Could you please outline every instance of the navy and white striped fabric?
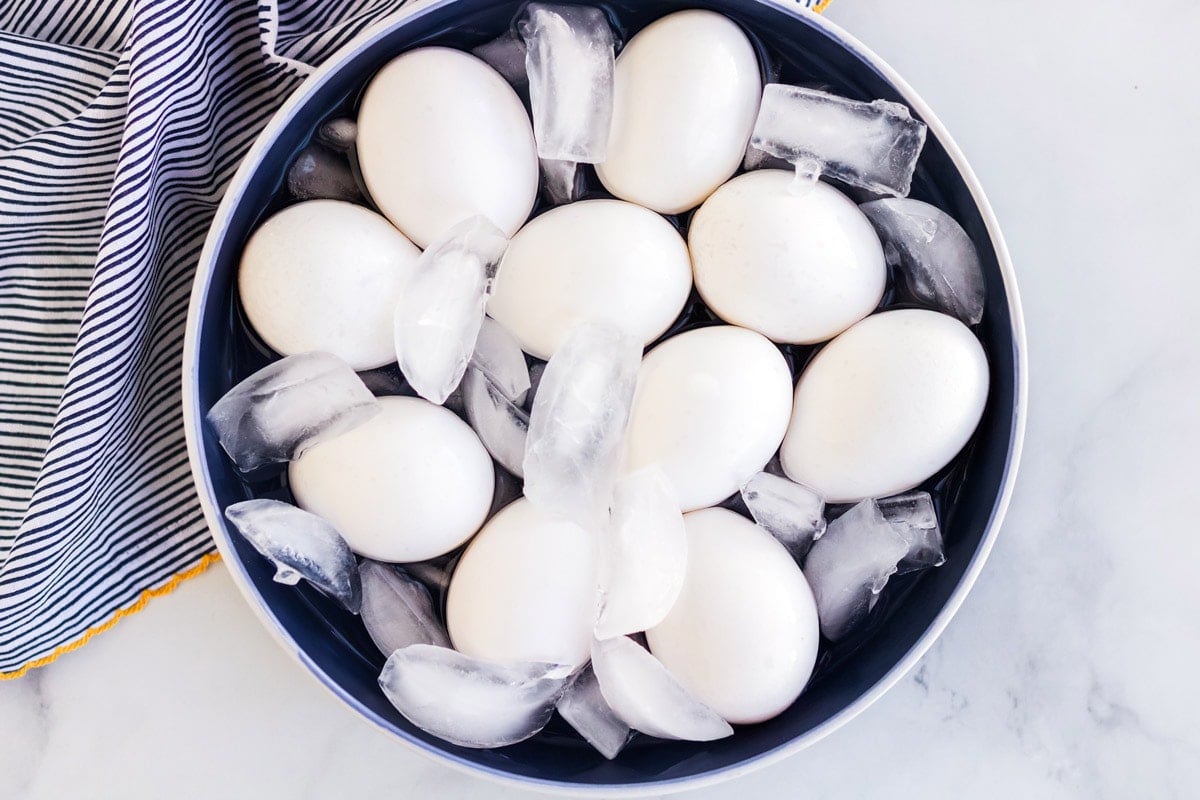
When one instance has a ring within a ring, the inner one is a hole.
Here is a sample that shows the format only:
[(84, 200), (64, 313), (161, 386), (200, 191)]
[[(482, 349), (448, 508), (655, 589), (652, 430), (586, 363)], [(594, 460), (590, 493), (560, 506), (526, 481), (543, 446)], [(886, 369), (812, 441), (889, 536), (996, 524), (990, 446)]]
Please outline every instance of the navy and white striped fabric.
[(193, 270), (215, 207), (238, 162), (270, 115), (315, 65), (370, 23), (404, 4), (400, 0), (107, 0), (5, 0), (0, 5), (0, 673), (14, 671), (76, 638), (213, 549), (194, 496), (182, 434), (179, 385), (183, 328)]
[[(0, 675), (45, 657), (197, 561), (213, 548), (193, 494), (181, 425), (179, 378), (184, 319), (193, 272), (213, 212), (240, 159), (271, 114), (314, 66), (372, 22), (399, 8), (406, 0), (18, 0), (0, 0)], [(828, 0), (778, 0), (819, 9)]]

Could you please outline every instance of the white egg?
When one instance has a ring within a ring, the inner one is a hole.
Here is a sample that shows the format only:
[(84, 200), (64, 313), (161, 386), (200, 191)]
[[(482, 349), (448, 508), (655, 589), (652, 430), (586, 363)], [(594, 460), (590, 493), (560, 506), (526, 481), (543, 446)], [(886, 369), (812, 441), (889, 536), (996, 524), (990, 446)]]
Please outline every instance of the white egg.
[(791, 194), (792, 173), (778, 170), (761, 170), (740, 175), (722, 186), (698, 209), (689, 226), (689, 245), (697, 288), (708, 306), (726, 322), (756, 330), (776, 342), (813, 343), (828, 340), (876, 309), (888, 280), (885, 259), (877, 234), (855, 203), (831, 186), (819, 182), (803, 195)]
[(733, 724), (751, 724), (773, 718), (791, 705), (803, 690), (814, 668), (820, 636), (815, 601), (804, 575), (781, 543), (746, 518), (726, 509), (710, 508), (685, 515), (689, 552), (687, 574), (682, 594), (664, 621), (646, 633), (651, 652), (700, 700)]
[(299, 506), (331, 522), (355, 552), (378, 561), (403, 562), (430, 559), (454, 549), (473, 535), (485, 521), (494, 493), (494, 463), (470, 427), (450, 411), (415, 397), (381, 397), (381, 412), (365, 424), (310, 448), (289, 467), (289, 486)]
[(755, 51), (742, 30), (725, 16), (706, 10), (686, 10), (663, 17), (634, 36), (617, 59), (614, 82), (614, 108), (606, 161), (595, 166), (600, 180), (613, 195), (664, 213), (678, 213), (696, 206), (740, 167), (756, 116), (763, 88)]
[(420, 251), (384, 218), (366, 208), (336, 200), (312, 200), (288, 207), (266, 220), (253, 232), (244, 250), (238, 271), (238, 292), (249, 323), (269, 347), (286, 356), (317, 350), (336, 354), (358, 371), (378, 367), (395, 360), (392, 319), (402, 288), (411, 275)]
[(447, 625), (454, 647), (469, 656), (500, 662), (536, 661), (577, 666), (588, 660), (595, 616), (597, 553), (593, 535), (567, 519), (548, 516), (523, 497), (494, 515), (463, 554), (451, 579), (447, 601)]
[(646, 345), (663, 333), (681, 312), (691, 288), (691, 268), (686, 245), (676, 229), (659, 215), (639, 206), (616, 200), (590, 200), (561, 206), (536, 217), (513, 237), (499, 269), (495, 287), (487, 311), (516, 337), (525, 351), (547, 360), (571, 327), (581, 320), (608, 321)]
[(669, 338), (645, 356), (638, 377), (626, 441), (625, 468), (630, 472), (651, 464), (659, 465), (673, 484), (683, 511), (714, 505), (734, 493), (772, 457), (784, 436), (791, 410), (792, 377), (783, 356), (773, 344), (758, 333), (734, 326), (717, 326), (694, 330)]
[(989, 371), (984, 351), (972, 332), (954, 317), (928, 310), (904, 309), (875, 314), (853, 326), (819, 351), (802, 374), (796, 388), (791, 422), (781, 450), (782, 465), (789, 478), (820, 491), (828, 502), (845, 503), (895, 494), (913, 488), (945, 466), (965, 446), (981, 419), (988, 395)]
[(391, 221), (422, 248), (468, 217), (481, 214), (511, 236), (528, 217), (536, 197), (539, 172), (531, 122), (517, 94), (498, 73), (482, 61), (462, 51), (429, 46), (405, 53), (385, 65), (368, 84), (362, 99), (358, 119), (357, 154), (362, 175), (372, 199)]

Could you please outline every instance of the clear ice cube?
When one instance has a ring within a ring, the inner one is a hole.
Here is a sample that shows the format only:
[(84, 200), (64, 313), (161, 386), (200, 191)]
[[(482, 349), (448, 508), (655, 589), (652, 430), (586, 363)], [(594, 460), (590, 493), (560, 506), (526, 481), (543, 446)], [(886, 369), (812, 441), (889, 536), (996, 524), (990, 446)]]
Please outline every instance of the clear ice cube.
[(711, 741), (732, 735), (733, 731), (729, 724), (711, 709), (691, 695), (651, 653), (626, 636), (594, 642), (592, 646), (592, 666), (605, 700), (616, 715), (634, 729), (658, 738), (693, 741)]
[(824, 501), (821, 495), (808, 487), (780, 476), (764, 471), (753, 476), (741, 489), (741, 496), (756, 523), (770, 533), (785, 546), (798, 563), (802, 560), (816, 540), (825, 532)]
[(901, 535), (907, 542), (908, 550), (898, 566), (898, 575), (929, 567), (939, 566), (945, 562), (943, 539), (931, 497), (927, 492), (914, 491), (876, 500), (883, 516)]
[(916, 298), (957, 317), (968, 325), (978, 324), (982, 319), (986, 296), (984, 274), (977, 250), (965, 230), (947, 213), (930, 204), (914, 199), (885, 198), (863, 204), (860, 208), (871, 222), (882, 241), (888, 262), (903, 275), (907, 287)]
[(208, 412), (207, 417), (223, 447), (240, 470), (249, 472), (265, 465), (293, 460), (313, 445), (351, 430), (379, 413), (379, 403), (351, 367), (336, 356), (321, 352), (309, 352), (285, 357), (264, 367), (229, 390)]
[(579, 163), (572, 161), (540, 159), (544, 192), (551, 205), (557, 206), (577, 201), (581, 198), (585, 190), (583, 171)]
[(524, 354), (519, 344), (509, 331), (490, 317), (484, 316), (469, 364), (486, 375), (505, 397), (517, 405), (522, 404), (530, 387), (530, 377)]
[(450, 647), (448, 635), (438, 618), (428, 589), (420, 582), (394, 566), (367, 560), (359, 566), (362, 584), (362, 603), (360, 615), (370, 637), (384, 655), (389, 655), (397, 650), (413, 644), (425, 644)]
[(896, 572), (898, 563), (908, 551), (908, 543), (883, 516), (874, 500), (864, 500), (828, 524), (826, 533), (813, 545), (802, 567), (816, 601), (821, 632), (827, 639), (836, 640), (845, 635), (866, 618), (891, 575)]
[(678, 597), (686, 576), (688, 547), (682, 514), (673, 486), (659, 467), (651, 466), (620, 478), (614, 488), (610, 524), (603, 530), (598, 581), (598, 612), (594, 636), (603, 639), (644, 631), (658, 624), (667, 616)]
[(401, 371), (418, 395), (436, 404), (443, 404), (458, 385), (473, 353), (497, 267), (507, 245), (505, 235), (483, 216), (475, 216), (458, 224), (427, 248), (418, 261), (413, 275), (402, 292), (395, 314), (395, 345)]
[(349, 164), (343, 156), (317, 144), (311, 144), (300, 152), (287, 174), (288, 191), (298, 199), (330, 199), (346, 201), (356, 201), (361, 199), (361, 193)]
[(784, 159), (795, 166), (801, 180), (811, 176), (815, 168), (822, 174), (874, 192), (900, 196), (907, 196), (927, 131), (925, 124), (912, 118), (908, 108), (900, 104), (883, 100), (860, 102), (812, 89), (780, 84), (768, 84), (764, 89), (762, 101), (751, 139), (752, 146), (772, 156)]
[(542, 159), (595, 163), (605, 160), (613, 109), (614, 36), (604, 12), (600, 8), (532, 2), (528, 5), (516, 26), (526, 45), (526, 70), (528, 74), (534, 131), (538, 154)]
[(532, 408), (524, 463), (525, 495), (546, 512), (569, 518), (589, 529), (595, 529), (606, 519), (621, 452), (641, 355), (640, 343), (610, 324), (587, 321), (572, 327), (547, 365)]
[(355, 120), (347, 118), (335, 118), (327, 121), (319, 127), (316, 136), (319, 142), (334, 150), (341, 152), (347, 152), (354, 148), (357, 137), (357, 124)]
[(526, 69), (526, 47), (524, 41), (511, 31), (473, 49), (471, 53), (493, 68), (511, 85), (519, 91), (528, 86), (528, 77)]
[(485, 447), (495, 460), (510, 472), (519, 477), (523, 476), (523, 463), (529, 427), (529, 415), (521, 408), (508, 399), (495, 383), (481, 371), (472, 366), (467, 369), (463, 377), (461, 386), (465, 411), (468, 421)]
[(348, 545), (334, 527), (322, 518), (284, 502), (266, 499), (254, 499), (233, 504), (225, 509), (225, 517), (247, 541), (276, 567), (274, 581), (293, 586), (302, 578), (355, 613), (359, 612), (362, 600), (362, 586), (357, 562)]
[(388, 699), (406, 719), (426, 732), (457, 745), (470, 748), (496, 748), (520, 742), (538, 733), (550, 719), (570, 672), (570, 667), (540, 663), (498, 664), (469, 657), (450, 649), (424, 644), (415, 644), (396, 651), (389, 657), (379, 677), (379, 683)]
[(615, 714), (604, 699), (593, 669), (589, 664), (577, 674), (558, 701), (556, 707), (560, 715), (588, 742), (607, 759), (613, 760), (626, 745), (631, 735), (631, 728)]

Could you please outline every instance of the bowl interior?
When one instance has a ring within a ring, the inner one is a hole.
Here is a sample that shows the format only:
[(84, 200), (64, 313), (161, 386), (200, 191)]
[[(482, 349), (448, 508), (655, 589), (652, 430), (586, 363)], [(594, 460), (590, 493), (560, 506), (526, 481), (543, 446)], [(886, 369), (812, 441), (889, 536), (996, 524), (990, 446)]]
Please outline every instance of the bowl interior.
[[(947, 548), (947, 563), (938, 569), (892, 581), (870, 626), (852, 639), (824, 649), (812, 683), (794, 707), (772, 721), (739, 729), (734, 737), (711, 743), (673, 743), (639, 737), (612, 763), (601, 758), (558, 718), (534, 740), (498, 750), (476, 751), (450, 745), (413, 728), (386, 702), (375, 681), (384, 661), (358, 620), (309, 587), (287, 587), (272, 582), (272, 569), (245, 541), (222, 528), (215, 532), (229, 558), (229, 567), (245, 579), (265, 615), (318, 678), (368, 718), (428, 751), (493, 774), (576, 786), (632, 786), (692, 779), (759, 758), (799, 739), (836, 716), (870, 690), (915, 647), (960, 586), (989, 531), (1004, 487), (1015, 429), (1018, 380), (1014, 330), (999, 255), (967, 184), (932, 127), (911, 195), (949, 210), (978, 245), (988, 281), (988, 306), (979, 333), (990, 358), (992, 387), (986, 414), (966, 454), (927, 484), (937, 497)], [(322, 121), (341, 113), (352, 113), (360, 90), (374, 71), (403, 50), (428, 43), (470, 49), (505, 30), (521, 3), (456, 0), (426, 7), (345, 52), (336, 67), (306, 86), (307, 92), (262, 151), (260, 159), (236, 179), (223, 208), (225, 229), (215, 228), (208, 263), (201, 265), (201, 306), (195, 320), (191, 403), (199, 420), (229, 387), (273, 357), (247, 334), (235, 300), (236, 269), (243, 244), (261, 219), (287, 202), (281, 189), (288, 165)], [(766, 2), (686, 0), (603, 2), (626, 39), (650, 21), (679, 8), (712, 8), (740, 23), (761, 51), (765, 69), (778, 70), (782, 81), (828, 87), (831, 91), (862, 99), (907, 99), (870, 61), (804, 12), (797, 14)], [(291, 499), (277, 470), (246, 480), (231, 465), (206, 425), (193, 432), (198, 447), (202, 498), (216, 510), (253, 496)], [(889, 295), (884, 304), (903, 304), (903, 296)], [(812, 353), (789, 353), (795, 361)], [(685, 228), (686, 214), (675, 222)]]

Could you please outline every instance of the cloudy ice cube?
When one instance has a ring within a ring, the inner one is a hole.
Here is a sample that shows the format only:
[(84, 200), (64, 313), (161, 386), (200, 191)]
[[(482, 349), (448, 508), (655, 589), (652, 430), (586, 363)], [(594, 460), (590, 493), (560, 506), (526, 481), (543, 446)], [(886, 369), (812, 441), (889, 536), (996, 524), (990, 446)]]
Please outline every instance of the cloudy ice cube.
[(750, 171), (761, 169), (788, 169), (793, 166), (787, 160), (773, 156), (754, 146), (752, 142), (748, 142), (743, 161), (743, 170)]
[(548, 363), (532, 408), (524, 463), (525, 495), (547, 513), (568, 517), (593, 530), (607, 517), (641, 357), (640, 343), (613, 326), (597, 322), (585, 322), (572, 328)]
[(658, 738), (694, 741), (710, 741), (732, 735), (733, 731), (729, 724), (711, 709), (692, 696), (651, 653), (626, 636), (594, 641), (592, 647), (592, 665), (604, 698), (616, 715), (636, 730)]
[(518, 405), (522, 404), (530, 387), (530, 377), (524, 354), (519, 344), (509, 331), (490, 317), (484, 316), (469, 364), (486, 375), (505, 397)]
[(526, 69), (526, 47), (524, 41), (513, 33), (506, 33), (473, 49), (471, 53), (493, 68), (511, 85), (519, 91), (528, 86), (528, 77)]
[(448, 564), (437, 560), (429, 561), (405, 563), (403, 567), (405, 573), (415, 578), (423, 584), (436, 596), (441, 596), (447, 589), (451, 578), (452, 570)]
[(816, 540), (825, 532), (824, 501), (821, 495), (807, 487), (780, 476), (764, 471), (753, 476), (741, 489), (741, 495), (754, 520), (782, 543), (797, 562), (802, 560)]
[(831, 640), (838, 640), (866, 618), (891, 575), (896, 572), (898, 563), (908, 551), (908, 542), (883, 516), (874, 500), (864, 500), (828, 524), (827, 531), (812, 547), (802, 568), (814, 595), (822, 635)]
[(752, 146), (796, 166), (799, 179), (812, 178), (814, 171), (875, 192), (901, 196), (907, 195), (927, 131), (925, 124), (912, 118), (908, 108), (900, 104), (883, 100), (860, 102), (816, 90), (780, 84), (767, 84), (751, 138)]
[(357, 137), (357, 124), (355, 120), (347, 118), (335, 118), (327, 121), (319, 127), (316, 136), (317, 140), (331, 149), (341, 152), (347, 152), (354, 147)]
[(544, 192), (551, 205), (561, 205), (577, 201), (581, 198), (586, 188), (581, 165), (577, 162), (542, 158), (540, 161)]
[(484, 374), (472, 366), (464, 374), (461, 386), (467, 419), (481, 441), (492, 457), (506, 469), (519, 477), (523, 476), (523, 463), (529, 426), (529, 415), (505, 396), (503, 392)]
[(450, 643), (446, 631), (438, 619), (428, 589), (420, 582), (394, 566), (368, 560), (359, 566), (362, 583), (362, 595), (361, 618), (371, 638), (383, 654), (389, 655), (397, 650), (413, 644), (426, 644), (449, 647)]
[(526, 45), (526, 70), (528, 75), (534, 132), (540, 158), (591, 163), (604, 162), (613, 110), (614, 40), (613, 32), (603, 11), (595, 7), (560, 5), (535, 2), (528, 5), (516, 27)]
[(907, 553), (898, 565), (898, 575), (928, 567), (937, 567), (945, 562), (943, 539), (930, 494), (922, 491), (914, 491), (876, 500), (884, 518), (897, 529), (908, 545)]
[(683, 518), (673, 486), (659, 467), (651, 466), (621, 478), (615, 485), (610, 522), (602, 534), (598, 583), (598, 615), (595, 627), (595, 637), (602, 639), (643, 631), (655, 626), (667, 616), (679, 595), (686, 575), (688, 547)]
[(498, 664), (469, 657), (450, 649), (424, 644), (415, 644), (396, 651), (388, 659), (379, 677), (379, 683), (387, 697), (406, 719), (426, 732), (457, 745), (470, 748), (493, 748), (513, 744), (529, 738), (541, 730), (549, 720), (570, 672), (570, 667), (540, 663)]
[(860, 207), (880, 236), (888, 262), (902, 274), (908, 288), (916, 298), (955, 316), (968, 325), (978, 324), (982, 319), (986, 296), (986, 289), (982, 266), (976, 248), (967, 233), (951, 216), (934, 206), (915, 199), (887, 198), (866, 203)]
[(229, 390), (208, 412), (207, 419), (217, 433), (219, 441), (239, 469), (248, 472), (268, 464), (294, 460), (312, 445), (351, 430), (379, 413), (379, 403), (352, 369), (335, 355), (321, 352), (310, 352), (286, 357), (267, 365)]
[(575, 676), (557, 703), (557, 711), (576, 731), (607, 759), (613, 760), (624, 747), (630, 738), (631, 730), (627, 724), (617, 717), (604, 699), (592, 668), (589, 664)]
[(225, 509), (225, 516), (240, 534), (261, 554), (276, 566), (274, 581), (293, 586), (302, 578), (355, 613), (359, 612), (362, 600), (362, 587), (357, 562), (348, 545), (338, 532), (324, 519), (289, 504), (270, 499), (254, 499), (233, 504)]
[(483, 216), (475, 216), (458, 224), (425, 250), (418, 261), (413, 276), (405, 286), (395, 312), (395, 345), (401, 371), (418, 395), (434, 403), (442, 404), (458, 385), (473, 353), (498, 264), (508, 243), (505, 235)]
[(360, 190), (349, 165), (344, 157), (317, 144), (312, 144), (302, 150), (289, 169), (287, 176), (288, 191), (298, 199), (331, 199), (347, 201), (355, 201), (361, 198)]

